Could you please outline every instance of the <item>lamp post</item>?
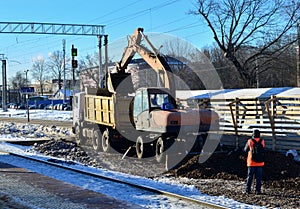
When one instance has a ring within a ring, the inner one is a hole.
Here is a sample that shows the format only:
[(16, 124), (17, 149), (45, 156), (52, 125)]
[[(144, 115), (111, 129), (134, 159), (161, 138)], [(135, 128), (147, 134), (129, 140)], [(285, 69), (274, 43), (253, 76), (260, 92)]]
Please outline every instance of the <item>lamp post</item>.
[(25, 71), (24, 69), (25, 77), (26, 80), (24, 81), (27, 83), (25, 83), (27, 88), (28, 84), (27, 75), (29, 71), (27, 68)]
[[(27, 105), (27, 113), (28, 123), (30, 121), (29, 114), (29, 108), (28, 99), (29, 95), (27, 94), (25, 94), (25, 101)], [(27, 76), (29, 70), (27, 68), (25, 71), (24, 69), (25, 76), (26, 82), (25, 80), (26, 84), (25, 82), (26, 87), (28, 87)]]

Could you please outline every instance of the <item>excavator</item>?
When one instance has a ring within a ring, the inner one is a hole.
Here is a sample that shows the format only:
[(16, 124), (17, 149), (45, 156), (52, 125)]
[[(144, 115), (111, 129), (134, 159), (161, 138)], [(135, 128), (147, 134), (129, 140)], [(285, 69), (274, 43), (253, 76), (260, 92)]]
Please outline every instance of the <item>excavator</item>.
[[(155, 156), (157, 161), (161, 162), (164, 157), (166, 152), (176, 140), (181, 140), (189, 150), (194, 146), (196, 140), (189, 140), (189, 138), (199, 139), (197, 136), (202, 136), (212, 130), (217, 130), (219, 126), (219, 118), (217, 113), (209, 109), (179, 109), (175, 97), (176, 88), (172, 71), (165, 58), (154, 46), (143, 32), (143, 28), (137, 28), (132, 35), (128, 37), (128, 44), (123, 53), (121, 60), (115, 64), (114, 69), (108, 72), (106, 88), (99, 89), (96, 91), (87, 91), (75, 96), (73, 112), (73, 130), (79, 137), (79, 142), (85, 142), (87, 138), (91, 138), (94, 149), (99, 150), (107, 151), (113, 147), (124, 147), (128, 150), (134, 146), (137, 158), (142, 158), (148, 156)], [(157, 86), (147, 87), (141, 87), (134, 90), (131, 77), (131, 73), (126, 72), (129, 64), (136, 53), (157, 73)], [(142, 44), (142, 41), (146, 42), (149, 48)]]

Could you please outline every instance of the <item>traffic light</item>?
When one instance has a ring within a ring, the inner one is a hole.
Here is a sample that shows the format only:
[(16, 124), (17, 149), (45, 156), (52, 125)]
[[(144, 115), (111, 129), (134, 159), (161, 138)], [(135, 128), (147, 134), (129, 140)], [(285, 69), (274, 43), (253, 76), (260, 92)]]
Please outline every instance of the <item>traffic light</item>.
[(73, 44), (71, 49), (72, 61), (72, 67), (73, 69), (78, 67), (78, 62), (79, 61), (75, 60), (76, 55), (77, 57), (77, 49), (76, 47), (75, 49)]
[(77, 49), (76, 47), (75, 49), (73, 44), (72, 47), (71, 51), (72, 57), (78, 56), (77, 55)]
[(76, 60), (72, 60), (72, 68), (77, 68), (78, 66), (78, 61)]

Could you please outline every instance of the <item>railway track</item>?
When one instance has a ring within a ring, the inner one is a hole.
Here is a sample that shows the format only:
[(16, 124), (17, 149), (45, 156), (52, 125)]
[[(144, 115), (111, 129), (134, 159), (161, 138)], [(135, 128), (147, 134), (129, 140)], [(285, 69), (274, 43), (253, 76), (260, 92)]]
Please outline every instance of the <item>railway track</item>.
[[(34, 157), (20, 154), (6, 151), (2, 149), (2, 152), (5, 152), (17, 158), (21, 158), (26, 160), (33, 161), (37, 163), (58, 168), (85, 175), (98, 179), (99, 181), (103, 180), (111, 182), (115, 184), (119, 184), (118, 189), (125, 185), (132, 188), (136, 189), (139, 194), (142, 192), (143, 194), (156, 195), (160, 196), (164, 199), (167, 198), (173, 201), (180, 201), (184, 205), (189, 206), (189, 208), (212, 208), (223, 209), (228, 207), (222, 206), (197, 199), (186, 196), (181, 195), (167, 191), (161, 190), (150, 186), (134, 183), (113, 177), (110, 177), (96, 173), (94, 173), (76, 168), (68, 166), (71, 162), (66, 161), (53, 158), (50, 158), (46, 160), (39, 159)], [(195, 207), (191, 207), (192, 204)]]

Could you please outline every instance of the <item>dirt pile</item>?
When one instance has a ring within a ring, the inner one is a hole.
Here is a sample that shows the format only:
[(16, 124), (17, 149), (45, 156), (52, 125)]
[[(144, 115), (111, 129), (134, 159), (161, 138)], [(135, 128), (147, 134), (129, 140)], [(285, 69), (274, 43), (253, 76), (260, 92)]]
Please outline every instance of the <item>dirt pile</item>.
[(299, 200), (300, 194), (300, 163), (293, 160), (280, 153), (269, 151), (267, 151), (266, 156), (265, 166), (263, 170), (263, 185), (262, 187), (263, 195), (248, 195), (244, 194), (245, 184), (245, 180), (247, 175), (246, 158), (246, 153), (239, 151), (233, 151), (229, 152), (221, 152), (213, 154), (209, 160), (202, 164), (197, 163), (198, 159), (198, 156), (196, 156), (177, 169), (170, 171), (169, 174), (178, 177), (186, 177), (192, 179), (214, 179), (217, 181), (202, 182), (204, 181), (194, 181), (193, 183), (204, 193), (212, 195), (225, 195), (225, 196), (236, 200), (242, 202), (270, 207), (291, 208), (300, 208), (300, 204)]
[[(198, 156), (196, 156), (191, 159), (185, 164), (176, 169), (170, 172), (177, 176), (182, 176), (190, 178), (219, 178), (229, 180), (238, 180), (245, 179), (247, 174), (246, 159), (246, 153), (241, 151), (233, 151), (229, 152), (219, 152), (212, 155), (206, 162), (201, 164), (197, 163), (198, 159)], [(295, 161), (292, 159), (287, 157), (283, 154), (271, 151), (267, 151), (266, 154), (265, 164), (263, 172), (263, 180), (268, 181), (281, 180), (291, 178), (295, 178), (299, 177), (300, 173), (300, 163)]]

